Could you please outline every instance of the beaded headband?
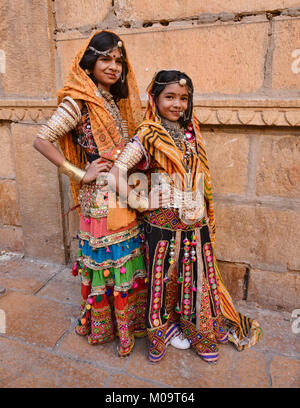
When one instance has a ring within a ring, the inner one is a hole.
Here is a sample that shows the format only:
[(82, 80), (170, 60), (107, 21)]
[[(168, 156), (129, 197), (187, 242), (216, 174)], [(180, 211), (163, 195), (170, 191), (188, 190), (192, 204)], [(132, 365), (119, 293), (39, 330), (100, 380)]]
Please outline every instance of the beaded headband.
[(155, 80), (154, 83), (161, 85), (166, 85), (174, 83), (178, 83), (181, 86), (186, 86), (187, 82), (185, 78), (181, 78), (180, 80), (167, 82), (160, 82)]
[(166, 82), (160, 82), (155, 80), (154, 83), (158, 84), (159, 85), (167, 85), (175, 83), (178, 83), (181, 87), (186, 86), (186, 89), (187, 87), (189, 93), (192, 93), (192, 91), (188, 85), (187, 84), (187, 80), (184, 78), (180, 78), (182, 79)]
[(118, 41), (117, 45), (116, 46), (109, 49), (105, 51), (100, 51), (91, 46), (88, 47), (89, 50), (93, 51), (94, 55), (104, 56), (108, 56), (111, 52), (117, 49), (120, 49), (121, 53), (122, 57), (123, 56), (122, 51), (122, 45), (123, 47), (122, 41)]

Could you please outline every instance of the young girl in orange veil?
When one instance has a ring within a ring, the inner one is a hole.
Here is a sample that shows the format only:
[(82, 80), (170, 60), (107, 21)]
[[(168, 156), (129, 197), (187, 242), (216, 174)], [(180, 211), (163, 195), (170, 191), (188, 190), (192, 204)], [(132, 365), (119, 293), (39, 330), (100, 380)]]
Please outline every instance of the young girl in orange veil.
[[(129, 355), (135, 343), (135, 338), (146, 335), (145, 318), (146, 291), (144, 258), (141, 247), (140, 228), (135, 212), (119, 206), (108, 208), (108, 186), (106, 178), (107, 173), (134, 133), (135, 126), (141, 121), (141, 107), (137, 85), (123, 42), (115, 33), (102, 31), (94, 34), (79, 51), (74, 60), (64, 86), (58, 93), (59, 107), (48, 122), (40, 129), (34, 144), (35, 148), (43, 154), (58, 167), (60, 172), (69, 176), (74, 200), (80, 216), (79, 245), (78, 256), (73, 268), (73, 275), (80, 273), (82, 301), (80, 315), (75, 333), (87, 337), (90, 344), (101, 344), (111, 341), (118, 335), (120, 340), (118, 352), (121, 357)], [(56, 140), (60, 144), (61, 152), (55, 145)]]

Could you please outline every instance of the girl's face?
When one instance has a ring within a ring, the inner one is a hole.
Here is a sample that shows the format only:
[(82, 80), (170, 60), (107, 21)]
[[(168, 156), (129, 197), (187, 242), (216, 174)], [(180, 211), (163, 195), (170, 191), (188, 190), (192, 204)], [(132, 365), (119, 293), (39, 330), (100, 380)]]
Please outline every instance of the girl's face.
[(159, 115), (170, 121), (177, 121), (181, 117), (180, 112), (184, 113), (188, 106), (188, 91), (186, 86), (182, 86), (177, 83), (173, 83), (166, 86), (157, 98), (156, 103), (159, 111)]
[(111, 86), (117, 82), (120, 77), (122, 73), (122, 62), (123, 60), (119, 49), (116, 49), (106, 56), (100, 56), (97, 61), (92, 72), (98, 83), (105, 90), (109, 91)]

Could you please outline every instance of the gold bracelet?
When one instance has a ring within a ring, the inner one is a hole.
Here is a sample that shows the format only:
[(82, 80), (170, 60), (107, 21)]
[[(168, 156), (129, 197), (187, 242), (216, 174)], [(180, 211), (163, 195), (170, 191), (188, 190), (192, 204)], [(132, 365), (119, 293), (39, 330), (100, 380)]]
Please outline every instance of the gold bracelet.
[(81, 182), (83, 178), (86, 173), (85, 171), (79, 168), (71, 163), (67, 160), (65, 160), (61, 166), (59, 168), (59, 172), (64, 174), (66, 175), (73, 180), (79, 183)]

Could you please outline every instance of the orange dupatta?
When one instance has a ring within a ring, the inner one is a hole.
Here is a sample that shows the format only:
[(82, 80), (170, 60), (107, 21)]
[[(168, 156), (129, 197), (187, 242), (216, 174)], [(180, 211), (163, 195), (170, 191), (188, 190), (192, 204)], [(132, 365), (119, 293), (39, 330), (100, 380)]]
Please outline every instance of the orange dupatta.
[[(122, 151), (125, 145), (125, 141), (119, 133), (111, 116), (105, 108), (103, 99), (98, 96), (98, 91), (97, 87), (80, 66), (80, 62), (92, 38), (101, 31), (98, 31), (84, 44), (75, 57), (63, 88), (58, 91), (58, 102), (59, 104), (66, 95), (75, 100), (83, 100), (88, 109), (92, 133), (100, 155), (104, 159), (108, 159), (114, 162), (118, 154), (118, 150)], [(126, 78), (128, 87), (128, 97), (125, 99), (121, 99), (118, 103), (122, 119), (127, 121), (129, 137), (133, 137), (135, 128), (142, 119), (142, 110), (137, 83), (126, 53), (126, 60), (128, 71)], [(115, 230), (128, 225), (136, 218), (135, 212), (127, 208), (120, 208), (115, 208), (110, 207), (108, 213), (107, 226), (109, 230)], [(68, 161), (81, 168), (85, 168), (85, 163), (81, 154), (81, 148), (73, 142), (71, 132), (59, 140), (59, 144), (64, 155)], [(71, 189), (74, 201), (77, 206), (78, 203), (78, 196), (80, 188), (80, 184), (70, 180)]]

